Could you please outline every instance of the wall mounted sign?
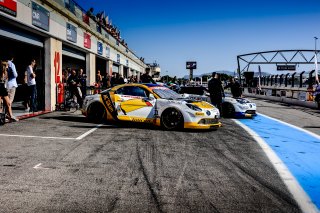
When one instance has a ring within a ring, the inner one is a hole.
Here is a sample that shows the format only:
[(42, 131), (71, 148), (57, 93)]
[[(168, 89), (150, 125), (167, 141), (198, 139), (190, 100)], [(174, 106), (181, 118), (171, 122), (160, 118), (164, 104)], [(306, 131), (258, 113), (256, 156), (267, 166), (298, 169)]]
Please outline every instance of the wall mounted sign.
[(49, 23), (50, 15), (49, 11), (45, 9), (45, 8), (40, 5), (39, 5), (34, 2), (32, 2), (32, 24), (35, 26), (47, 31), (49, 31)]
[(68, 40), (75, 43), (77, 42), (77, 28), (71, 24), (69, 23), (67, 23), (66, 32), (67, 36), (67, 40)]
[(99, 55), (103, 55), (103, 44), (102, 43), (98, 41), (97, 44), (97, 52)]
[(296, 65), (277, 65), (277, 71), (285, 70), (290, 71), (295, 71), (296, 69)]
[(109, 58), (110, 58), (110, 48), (107, 44), (106, 49), (106, 57)]
[(84, 32), (84, 47), (90, 49), (91, 49), (91, 35), (87, 33)]
[(187, 61), (186, 64), (186, 69), (197, 69), (197, 62), (193, 61)]
[(17, 13), (17, 4), (16, 0), (0, 0), (0, 11), (1, 11), (8, 14), (13, 16), (16, 17)]

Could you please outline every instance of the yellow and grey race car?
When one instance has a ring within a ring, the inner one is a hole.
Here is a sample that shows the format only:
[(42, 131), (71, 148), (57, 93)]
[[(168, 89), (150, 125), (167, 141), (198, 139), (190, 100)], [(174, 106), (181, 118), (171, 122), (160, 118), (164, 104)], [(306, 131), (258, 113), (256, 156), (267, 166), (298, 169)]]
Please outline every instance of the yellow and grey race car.
[(121, 84), (98, 94), (86, 96), (83, 103), (82, 112), (88, 119), (97, 122), (104, 120), (125, 121), (148, 123), (163, 127), (164, 129), (173, 130), (181, 128), (196, 129), (204, 129), (217, 128), (222, 125), (219, 121), (220, 115), (219, 110), (207, 102), (201, 101), (197, 101), (184, 98), (179, 94), (166, 87), (155, 84)]

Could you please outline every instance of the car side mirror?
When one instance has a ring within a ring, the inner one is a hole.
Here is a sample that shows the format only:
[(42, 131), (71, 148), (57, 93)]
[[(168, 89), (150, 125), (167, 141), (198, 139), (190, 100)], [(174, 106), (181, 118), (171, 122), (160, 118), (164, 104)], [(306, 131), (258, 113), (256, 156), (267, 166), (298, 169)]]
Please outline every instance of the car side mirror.
[(155, 98), (154, 95), (150, 93), (149, 95), (149, 99), (152, 100), (156, 99)]

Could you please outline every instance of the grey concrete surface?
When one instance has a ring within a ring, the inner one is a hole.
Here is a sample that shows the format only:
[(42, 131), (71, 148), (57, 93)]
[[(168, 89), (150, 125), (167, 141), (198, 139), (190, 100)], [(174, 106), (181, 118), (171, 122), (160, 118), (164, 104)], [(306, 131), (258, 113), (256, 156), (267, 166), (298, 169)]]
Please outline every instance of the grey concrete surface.
[[(81, 115), (55, 112), (15, 123), (6, 124), (0, 128), (0, 212), (190, 212), (300, 212), (299, 208), (265, 155), (255, 141), (231, 120), (222, 119), (223, 127), (215, 131), (165, 131), (148, 126), (136, 125), (115, 126), (109, 124), (102, 126), (80, 141), (75, 139), (96, 126), (96, 124), (87, 123)], [(11, 137), (2, 134), (59, 137), (50, 139), (35, 137)]]

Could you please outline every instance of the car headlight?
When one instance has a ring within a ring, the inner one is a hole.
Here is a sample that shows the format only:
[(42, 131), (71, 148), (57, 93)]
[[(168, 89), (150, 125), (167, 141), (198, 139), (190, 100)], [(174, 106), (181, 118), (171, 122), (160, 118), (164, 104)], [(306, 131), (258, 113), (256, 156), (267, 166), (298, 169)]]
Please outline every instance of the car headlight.
[(199, 107), (192, 104), (186, 104), (189, 108), (195, 111), (201, 111), (203, 110)]
[(239, 108), (243, 110), (245, 110), (249, 108), (248, 106), (244, 105), (238, 105)]

